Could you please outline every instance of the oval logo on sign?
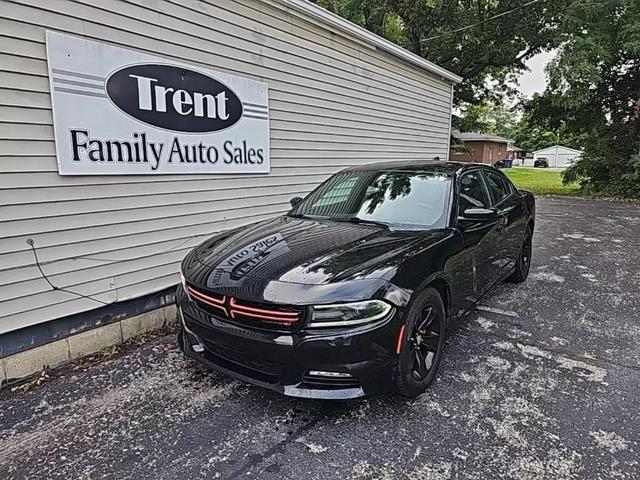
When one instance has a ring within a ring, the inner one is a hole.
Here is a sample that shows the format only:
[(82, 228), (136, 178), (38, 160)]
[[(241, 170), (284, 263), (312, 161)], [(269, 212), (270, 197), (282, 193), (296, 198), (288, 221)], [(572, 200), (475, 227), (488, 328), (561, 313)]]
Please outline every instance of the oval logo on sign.
[(213, 132), (229, 128), (241, 119), (243, 112), (242, 103), (238, 97), (229, 87), (207, 75), (181, 67), (159, 64), (141, 64), (123, 68), (110, 75), (106, 82), (107, 95), (120, 110), (140, 121), (153, 126), (178, 132), (194, 133)]

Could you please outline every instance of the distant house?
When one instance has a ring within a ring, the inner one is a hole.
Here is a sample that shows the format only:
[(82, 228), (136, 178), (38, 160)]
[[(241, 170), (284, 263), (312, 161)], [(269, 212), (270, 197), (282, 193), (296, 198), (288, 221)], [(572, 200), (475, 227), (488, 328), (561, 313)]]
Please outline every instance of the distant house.
[(578, 159), (582, 156), (583, 152), (579, 150), (560, 145), (553, 146), (538, 150), (533, 152), (533, 158), (525, 158), (524, 165), (527, 166), (533, 166), (535, 161), (539, 159), (546, 159), (548, 163), (549, 167), (566, 168), (573, 164)]
[(468, 132), (463, 132), (453, 131), (452, 136), (456, 140), (464, 144), (453, 148), (450, 156), (451, 160), (458, 161), (483, 163), (492, 165), (501, 160), (509, 158), (507, 151), (507, 146), (513, 141), (508, 139), (494, 135)]
[(507, 155), (509, 159), (514, 160), (514, 164), (518, 165), (522, 164), (526, 156), (526, 151), (523, 149), (513, 144), (509, 144), (507, 148)]

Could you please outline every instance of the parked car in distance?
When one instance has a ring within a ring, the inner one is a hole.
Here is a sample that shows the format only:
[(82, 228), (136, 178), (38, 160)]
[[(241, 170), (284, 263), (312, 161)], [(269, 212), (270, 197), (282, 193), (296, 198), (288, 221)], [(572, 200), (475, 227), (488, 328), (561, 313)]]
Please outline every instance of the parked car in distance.
[(327, 399), (349, 399), (393, 390), (409, 398), (421, 394), (434, 379), (443, 354), (446, 333), (452, 321), (468, 312), (499, 281), (524, 282), (530, 269), (536, 204), (531, 193), (517, 189), (501, 171), (486, 165), (451, 162), (392, 162), (354, 167), (335, 174), (304, 198), (292, 198), (292, 209), (285, 215), (216, 234), (187, 254), (181, 265), (182, 283), (176, 292), (181, 325), (179, 344), (186, 355), (238, 379), (292, 396)]
[(534, 162), (534, 168), (548, 168), (549, 166), (548, 160), (545, 158), (537, 158)]

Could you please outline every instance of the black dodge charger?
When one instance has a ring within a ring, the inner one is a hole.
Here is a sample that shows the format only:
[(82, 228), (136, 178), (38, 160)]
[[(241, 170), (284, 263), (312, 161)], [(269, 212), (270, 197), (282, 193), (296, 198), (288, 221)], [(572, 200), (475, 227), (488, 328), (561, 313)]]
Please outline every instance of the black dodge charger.
[(292, 396), (344, 400), (392, 390), (409, 397), (422, 393), (434, 378), (443, 354), (445, 336), (451, 321), (463, 315), (499, 281), (524, 282), (529, 272), (536, 207), (531, 193), (517, 189), (502, 172), (490, 166), (450, 162), (388, 162), (349, 168), (331, 177), (303, 199), (294, 198), (288, 214), (214, 235), (190, 252), (181, 264), (183, 283), (178, 289), (177, 300), (182, 326), (178, 341), (185, 354), (230, 376)]

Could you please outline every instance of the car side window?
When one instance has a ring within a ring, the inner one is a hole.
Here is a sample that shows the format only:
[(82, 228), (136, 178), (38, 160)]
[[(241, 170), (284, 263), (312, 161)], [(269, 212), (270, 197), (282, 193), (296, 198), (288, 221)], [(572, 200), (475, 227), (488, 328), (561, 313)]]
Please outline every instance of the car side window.
[(494, 205), (498, 203), (512, 193), (510, 187), (505, 180), (500, 174), (490, 171), (485, 171), (484, 173), (489, 191), (491, 195)]
[(511, 194), (517, 191), (518, 190), (512, 182), (508, 177), (503, 177), (503, 180), (506, 184), (509, 194)]
[(470, 208), (489, 208), (491, 204), (487, 190), (487, 189), (479, 171), (464, 173), (460, 178), (459, 201), (459, 214)]

